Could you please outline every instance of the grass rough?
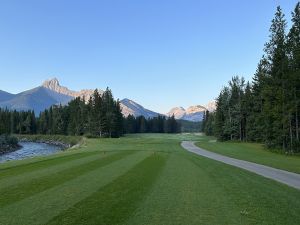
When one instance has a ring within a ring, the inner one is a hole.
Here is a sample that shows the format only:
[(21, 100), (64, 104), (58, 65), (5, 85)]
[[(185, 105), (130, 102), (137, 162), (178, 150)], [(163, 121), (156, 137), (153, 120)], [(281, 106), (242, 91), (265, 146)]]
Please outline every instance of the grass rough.
[(266, 149), (262, 144), (254, 143), (232, 142), (220, 142), (216, 141), (211, 137), (207, 137), (203, 136), (196, 144), (197, 146), (202, 148), (216, 153), (234, 158), (248, 161), (268, 166), (296, 173), (300, 173), (300, 156), (296, 155), (288, 155), (282, 154)]

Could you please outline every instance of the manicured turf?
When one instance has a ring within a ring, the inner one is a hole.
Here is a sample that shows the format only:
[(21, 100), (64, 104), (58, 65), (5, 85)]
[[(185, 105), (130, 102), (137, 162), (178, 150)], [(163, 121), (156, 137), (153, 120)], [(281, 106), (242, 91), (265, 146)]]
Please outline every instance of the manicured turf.
[(276, 182), (245, 171), (186, 152), (180, 146), (180, 140), (200, 140), (204, 137), (189, 135), (164, 135), (151, 134), (147, 135), (133, 135), (119, 139), (87, 139), (86, 145), (80, 149), (40, 158), (0, 164), (0, 224), (6, 225), (63, 224), (112, 225), (117, 224), (132, 225), (151, 224), (166, 225), (187, 224), (191, 225), (210, 224), (299, 224), (300, 218), (300, 191)]
[(204, 149), (234, 158), (248, 161), (269, 166), (280, 169), (286, 170), (291, 172), (300, 173), (300, 155), (286, 155), (274, 152), (267, 149), (261, 144), (252, 143), (224, 142), (217, 142), (209, 137), (202, 137), (199, 142), (196, 143), (196, 145)]

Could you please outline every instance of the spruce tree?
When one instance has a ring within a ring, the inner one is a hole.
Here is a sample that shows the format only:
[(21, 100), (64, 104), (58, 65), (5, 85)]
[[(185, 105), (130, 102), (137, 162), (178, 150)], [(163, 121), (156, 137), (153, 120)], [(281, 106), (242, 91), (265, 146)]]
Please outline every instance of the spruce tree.
[(287, 123), (288, 117), (285, 111), (287, 107), (286, 102), (288, 99), (287, 72), (288, 67), (287, 60), (286, 36), (285, 32), (286, 28), (286, 22), (284, 18), (284, 15), (280, 7), (278, 6), (273, 20), (270, 29), (270, 40), (265, 46), (265, 51), (269, 66), (268, 76), (264, 93), (265, 104), (264, 105), (267, 125), (266, 134), (266, 143), (270, 146), (276, 146), (281, 144), (283, 149), (286, 149), (287, 145)]
[(289, 32), (288, 37), (287, 43), (289, 62), (289, 85), (288, 87), (290, 91), (290, 96), (288, 109), (289, 121), (289, 131), (290, 149), (300, 151), (299, 131), (299, 127), (300, 97), (300, 3), (298, 2), (292, 14), (292, 26)]

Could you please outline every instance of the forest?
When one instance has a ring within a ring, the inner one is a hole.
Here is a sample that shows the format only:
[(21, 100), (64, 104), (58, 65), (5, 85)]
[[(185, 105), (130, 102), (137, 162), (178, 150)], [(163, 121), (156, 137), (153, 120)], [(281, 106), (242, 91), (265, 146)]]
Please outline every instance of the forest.
[(87, 102), (83, 99), (77, 98), (69, 102), (68, 105), (55, 105), (44, 111), (36, 118), (34, 111), (11, 111), (7, 109), (0, 109), (0, 134), (22, 134), (75, 135), (84, 135), (90, 137), (119, 137), (126, 133), (175, 133), (180, 132), (180, 123), (177, 122), (174, 117), (167, 118), (163, 116), (147, 119), (141, 116), (136, 118), (130, 115), (126, 118), (123, 117), (119, 100), (115, 100), (110, 89), (107, 88), (105, 92), (100, 95), (96, 88), (92, 97)]
[(148, 118), (147, 120), (144, 116), (135, 117), (131, 115), (129, 115), (124, 121), (124, 125), (125, 133), (180, 133), (181, 131), (181, 123), (175, 119), (174, 115), (171, 117), (166, 118), (165, 116), (159, 116), (152, 118)]
[(287, 33), (287, 22), (281, 8), (278, 7), (270, 28), (269, 40), (265, 45), (264, 50), (264, 54), (258, 64), (256, 72), (251, 82), (246, 82), (244, 77), (234, 76), (227, 86), (222, 89), (216, 100), (217, 106), (216, 111), (212, 113), (206, 112), (204, 119), (204, 124), (203, 129), (207, 135), (214, 135), (221, 141), (234, 140), (265, 143), (266, 147), (280, 149), (285, 152), (300, 152), (299, 131), (300, 69), (300, 5), (298, 2), (292, 14), (291, 28)]

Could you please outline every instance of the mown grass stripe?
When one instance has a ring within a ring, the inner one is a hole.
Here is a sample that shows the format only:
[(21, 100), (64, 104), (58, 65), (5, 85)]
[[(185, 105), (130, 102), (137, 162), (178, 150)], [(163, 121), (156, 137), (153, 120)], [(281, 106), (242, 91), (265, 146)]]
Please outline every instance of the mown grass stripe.
[[(161, 175), (144, 202), (141, 203), (133, 216), (123, 224), (129, 225), (152, 224), (174, 225), (185, 224), (193, 225), (204, 224), (235, 224), (235, 217), (222, 218), (224, 215), (229, 214), (232, 206), (232, 203), (226, 201), (226, 193), (222, 192), (222, 189), (217, 189), (215, 184), (205, 172), (194, 165), (186, 159), (186, 154), (171, 154), (171, 155)], [(224, 205), (220, 204), (222, 201)]]
[(50, 156), (46, 157), (45, 158), (38, 161), (14, 166), (6, 168), (0, 169), (0, 180), (7, 177), (12, 176), (14, 176), (26, 173), (35, 170), (44, 168), (49, 166), (53, 166), (59, 164), (64, 163), (70, 160), (73, 160), (78, 159), (83, 157), (87, 157), (91, 155), (94, 155), (99, 154), (99, 151), (91, 151), (89, 152), (83, 152), (55, 157), (54, 158)]
[(62, 184), (22, 200), (9, 205), (0, 210), (0, 224), (11, 225), (21, 225), (28, 224), (32, 225), (39, 224), (44, 224), (51, 219), (78, 202), (87, 197), (100, 188), (108, 184), (120, 176), (124, 174), (133, 167), (151, 154), (148, 152), (137, 152), (132, 154), (110, 164), (92, 171)]
[(158, 154), (156, 153), (142, 161), (129, 171), (111, 183), (104, 187), (85, 199), (79, 202), (50, 221), (48, 225), (64, 224), (65, 225), (72, 224), (107, 225), (121, 224), (125, 221), (132, 215), (137, 207), (143, 200), (153, 185), (164, 166), (167, 158), (167, 154)]
[[(281, 224), (299, 224), (296, 218), (299, 218), (299, 207), (296, 206), (300, 204), (300, 194), (299, 190), (287, 186), (278, 182), (238, 168), (208, 159), (199, 160), (200, 158), (190, 155), (189, 159), (196, 165), (202, 168), (204, 172), (208, 174), (217, 187), (223, 191), (226, 195), (227, 202), (235, 205), (237, 209), (237, 214), (240, 213), (240, 219), (245, 224), (278, 224), (278, 221), (285, 221)], [(203, 167), (203, 161), (206, 161), (205, 164), (211, 164), (211, 167)], [(265, 218), (263, 223), (260, 218)]]
[(105, 157), (109, 155), (117, 153), (118, 152), (112, 152), (104, 154), (104, 153), (99, 151), (99, 154), (95, 155), (91, 155), (86, 157), (82, 157), (78, 159), (70, 160), (64, 163), (56, 164), (41, 169), (37, 169), (26, 173), (8, 177), (0, 180), (0, 189), (8, 187), (20, 183), (27, 182), (34, 179), (47, 175), (50, 175), (69, 168), (75, 166), (79, 166), (83, 164), (88, 163), (97, 159)]
[(115, 161), (119, 160), (128, 155), (132, 154), (134, 153), (129, 151), (125, 152), (123, 151), (116, 154), (109, 155), (105, 157), (97, 158), (94, 160), (81, 165), (74, 165), (70, 168), (47, 175), (21, 183), (19, 183), (14, 186), (10, 186), (6, 188), (0, 188), (0, 208), (17, 201), (19, 201), (25, 198), (36, 194), (63, 183), (73, 179), (87, 173), (105, 166)]

